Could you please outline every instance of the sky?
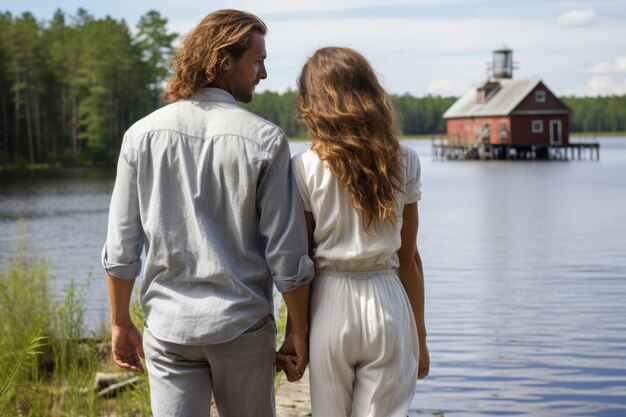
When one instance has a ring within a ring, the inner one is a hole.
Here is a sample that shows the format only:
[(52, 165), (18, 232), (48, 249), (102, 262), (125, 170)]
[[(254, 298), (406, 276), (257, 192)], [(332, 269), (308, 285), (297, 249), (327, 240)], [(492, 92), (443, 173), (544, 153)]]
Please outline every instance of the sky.
[(626, 0), (382, 0), (231, 0), (196, 1), (188, 0), (109, 0), (105, 1), (49, 0), (1, 0), (0, 11), (10, 11), (14, 16), (29, 11), (40, 21), (48, 21), (59, 8), (71, 17), (81, 6), (97, 18), (108, 16), (125, 21), (133, 31), (139, 18), (149, 10), (157, 10), (167, 19), (169, 31), (185, 35), (205, 16), (216, 9), (231, 8), (245, 10), (256, 14), (267, 24), (269, 31), (266, 38), (268, 78), (257, 87), (257, 91), (271, 90), (280, 92), (296, 88), (296, 80), (304, 62), (317, 48), (330, 45), (351, 47), (359, 51), (370, 61), (388, 92), (394, 94), (458, 96), (468, 88), (484, 82), (488, 75), (486, 68), (492, 57), (492, 51), (504, 45), (512, 49), (515, 63), (514, 79), (539, 78), (557, 95), (593, 96), (626, 94)]

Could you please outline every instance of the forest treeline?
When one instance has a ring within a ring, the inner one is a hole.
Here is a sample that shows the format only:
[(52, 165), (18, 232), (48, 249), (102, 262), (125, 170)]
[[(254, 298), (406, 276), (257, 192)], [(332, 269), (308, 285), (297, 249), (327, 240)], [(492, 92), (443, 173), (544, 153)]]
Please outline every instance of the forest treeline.
[[(68, 165), (83, 164), (110, 164), (115, 162), (124, 131), (134, 122), (162, 105), (161, 92), (168, 71), (166, 62), (178, 34), (167, 31), (167, 20), (154, 10), (143, 15), (133, 31), (125, 22), (108, 17), (97, 19), (81, 8), (74, 15), (67, 15), (59, 9), (49, 21), (39, 21), (29, 12), (15, 17), (8, 13), (0, 13), (0, 165), (16, 166), (39, 163)], [(626, 96), (605, 97), (562, 97), (572, 111), (571, 132), (597, 132), (626, 131)], [(406, 135), (445, 134), (445, 123), (441, 115), (455, 101), (455, 97), (416, 97), (407, 94), (391, 96), (402, 134)], [(295, 118), (296, 91), (288, 91), (283, 93), (267, 92), (256, 94), (254, 100), (245, 107), (281, 126), (290, 137), (306, 136), (306, 130)]]
[(572, 111), (570, 118), (570, 132), (626, 132), (626, 95), (620, 96), (592, 97), (559, 97)]
[[(395, 109), (399, 129), (406, 135), (440, 134), (445, 132), (445, 124), (442, 115), (457, 98), (451, 97), (437, 97), (429, 96), (417, 98), (407, 94), (402, 96), (392, 95), (391, 100)], [(251, 103), (244, 105), (249, 110), (281, 126), (289, 137), (299, 137), (306, 136), (306, 128), (295, 119), (297, 92), (289, 91), (282, 94), (267, 92), (255, 94), (254, 99)]]
[(160, 90), (163, 80), (167, 74), (166, 59), (178, 34), (167, 32), (167, 21), (157, 11), (150, 11), (141, 17), (133, 34), (125, 22), (110, 18), (96, 19), (84, 9), (79, 9), (76, 15), (68, 16), (58, 9), (50, 21), (40, 22), (29, 12), (16, 17), (8, 13), (0, 13), (0, 160), (3, 164), (52, 163), (72, 164), (90, 162), (106, 163), (115, 159), (125, 130), (134, 122), (161, 105)]

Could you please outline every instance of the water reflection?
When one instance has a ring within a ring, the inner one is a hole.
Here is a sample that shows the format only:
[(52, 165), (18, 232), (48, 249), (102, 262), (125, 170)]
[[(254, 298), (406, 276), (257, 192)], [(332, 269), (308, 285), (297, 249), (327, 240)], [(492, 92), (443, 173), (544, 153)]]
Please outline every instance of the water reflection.
[[(626, 208), (626, 138), (602, 140), (601, 161), (553, 162), (431, 162), (429, 142), (411, 141), (422, 158), (423, 200), (420, 204), (420, 247), (424, 261), (427, 284), (427, 317), (432, 365), (431, 377), (419, 383), (412, 407), (427, 412), (443, 411), (446, 416), (522, 415), (527, 416), (626, 416), (626, 223), (623, 219)], [(45, 251), (55, 266), (55, 292), (60, 295), (67, 288), (69, 275), (86, 284), (91, 270), (96, 275), (89, 285), (89, 318), (93, 324), (107, 317), (107, 292), (99, 263), (100, 251), (106, 232), (107, 211), (115, 173), (109, 170), (73, 170), (54, 173), (0, 174), (0, 264), (5, 265), (15, 238), (18, 218), (23, 217), (31, 248)], [(292, 152), (304, 150), (308, 144), (293, 143)]]

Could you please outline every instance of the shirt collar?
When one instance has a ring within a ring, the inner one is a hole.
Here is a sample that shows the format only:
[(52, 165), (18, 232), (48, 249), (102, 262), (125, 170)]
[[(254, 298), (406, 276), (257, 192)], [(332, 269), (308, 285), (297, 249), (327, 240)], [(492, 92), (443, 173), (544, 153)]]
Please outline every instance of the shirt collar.
[(223, 89), (210, 87), (198, 89), (189, 99), (191, 100), (206, 101), (211, 101), (224, 102), (232, 104), (236, 104), (236, 101), (232, 95)]

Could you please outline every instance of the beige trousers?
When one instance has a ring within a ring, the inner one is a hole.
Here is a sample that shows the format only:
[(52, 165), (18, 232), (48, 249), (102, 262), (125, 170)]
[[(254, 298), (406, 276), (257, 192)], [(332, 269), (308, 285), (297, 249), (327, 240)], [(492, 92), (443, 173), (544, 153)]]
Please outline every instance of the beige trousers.
[(311, 305), (310, 346), (310, 372), (312, 411), (313, 417), (405, 417), (416, 389), (419, 347), (416, 326), (408, 298), (395, 270), (350, 273), (340, 272), (318, 272), (313, 282)]

